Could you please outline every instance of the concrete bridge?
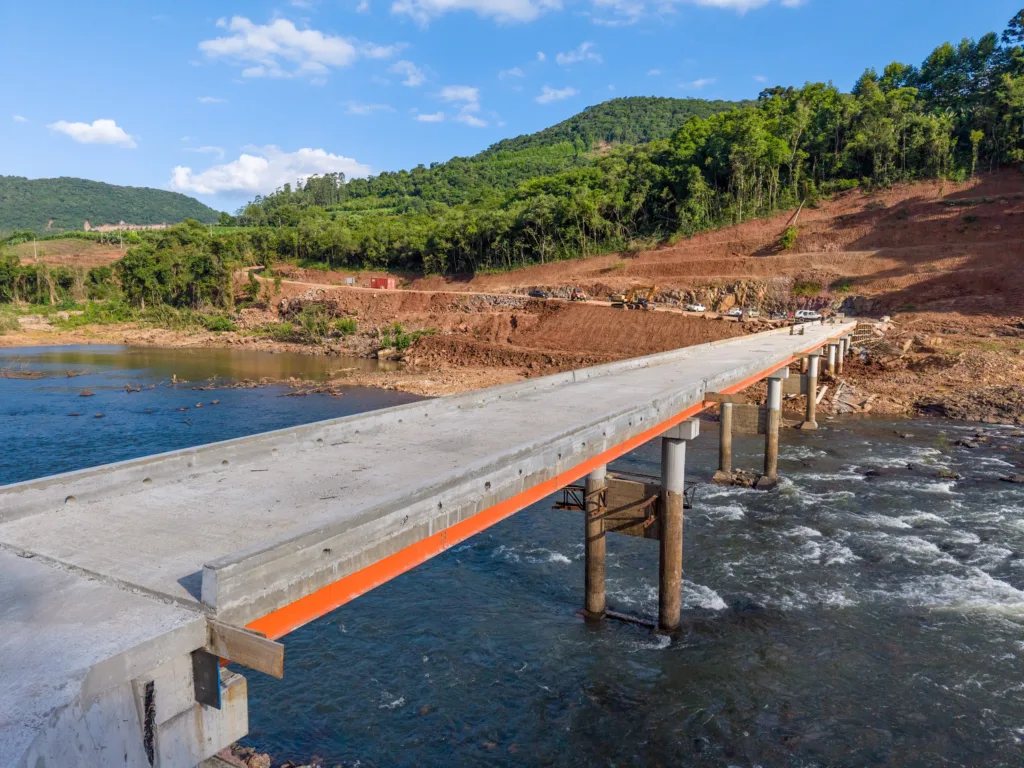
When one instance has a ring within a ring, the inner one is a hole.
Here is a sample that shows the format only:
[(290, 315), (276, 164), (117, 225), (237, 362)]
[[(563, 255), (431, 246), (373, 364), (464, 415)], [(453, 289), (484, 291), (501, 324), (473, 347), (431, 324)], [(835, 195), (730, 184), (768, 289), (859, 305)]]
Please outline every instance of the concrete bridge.
[[(813, 426), (819, 354), (834, 369), (842, 364), (854, 323), (804, 325), (518, 383), (0, 487), (0, 765), (32, 768), (194, 766), (247, 733), (246, 678), (223, 667), (222, 659), (280, 676), (283, 672), (283, 636), (528, 506), (584, 478), (581, 532), (586, 542), (585, 616), (604, 619), (604, 549), (606, 532), (621, 531), (658, 539), (661, 596), (657, 626), (668, 633), (679, 627), (686, 442), (698, 436), (696, 416), (712, 403), (723, 403), (722, 473), (730, 471), (733, 394), (767, 377), (768, 400), (754, 427), (765, 434), (765, 462), (758, 485), (770, 487), (776, 480), (781, 398), (791, 365), (802, 360), (807, 426)], [(663, 475), (651, 482), (609, 476), (607, 463), (659, 436), (662, 440)]]

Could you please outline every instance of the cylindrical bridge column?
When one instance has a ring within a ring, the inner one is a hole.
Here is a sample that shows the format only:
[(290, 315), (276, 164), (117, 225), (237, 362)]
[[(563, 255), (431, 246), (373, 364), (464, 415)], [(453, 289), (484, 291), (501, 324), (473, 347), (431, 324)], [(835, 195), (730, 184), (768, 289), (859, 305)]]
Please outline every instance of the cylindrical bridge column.
[(599, 620), (604, 618), (606, 607), (606, 539), (604, 519), (605, 510), (605, 493), (607, 485), (607, 466), (601, 466), (586, 476), (585, 486), (585, 616), (589, 619)]
[(767, 393), (767, 417), (765, 443), (764, 468), (763, 475), (757, 482), (756, 487), (760, 489), (771, 489), (777, 485), (778, 473), (779, 432), (781, 421), (782, 381), (782, 372), (778, 372), (767, 379), (768, 388)]
[(843, 337), (838, 340), (837, 344), (836, 367), (836, 371), (837, 375), (842, 375), (844, 368), (844, 362), (847, 352), (847, 341), (845, 337)]
[(664, 437), (662, 441), (662, 488), (660, 530), (659, 605), (658, 629), (664, 631), (672, 631), (678, 628), (680, 622), (681, 606), (682, 553), (683, 539), (683, 516), (685, 481), (685, 461), (686, 441)]
[(816, 418), (817, 392), (818, 379), (820, 363), (820, 357), (816, 354), (809, 356), (805, 359), (807, 363), (807, 372), (806, 381), (807, 387), (805, 420), (801, 426), (801, 429), (812, 430), (817, 428)]
[(689, 419), (667, 431), (662, 438), (662, 467), (660, 513), (659, 609), (658, 629), (667, 633), (679, 628), (681, 611), (681, 588), (683, 557), (683, 527), (684, 519), (686, 442), (696, 438), (699, 433), (699, 419)]
[(719, 464), (718, 471), (724, 475), (732, 472), (732, 443), (733, 433), (732, 429), (733, 413), (733, 403), (720, 403), (720, 433), (719, 456)]
[(837, 370), (838, 344), (834, 342), (829, 342), (827, 346), (827, 370), (830, 376), (835, 376)]

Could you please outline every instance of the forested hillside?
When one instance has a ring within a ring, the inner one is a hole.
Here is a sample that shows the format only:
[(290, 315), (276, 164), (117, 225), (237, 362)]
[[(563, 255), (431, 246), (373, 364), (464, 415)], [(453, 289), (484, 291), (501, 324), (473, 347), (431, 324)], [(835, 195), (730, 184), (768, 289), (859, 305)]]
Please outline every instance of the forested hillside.
[[(586, 142), (606, 142), (611, 128), (604, 124), (604, 104), (590, 111), (589, 126), (606, 126), (594, 134), (560, 129), (533, 144), (518, 138), (510, 151), (498, 145), (475, 157), (349, 183), (340, 174), (313, 178), (254, 201), (237, 217), (238, 227), (214, 233), (195, 223), (143, 237), (116, 269), (124, 295), (133, 303), (216, 304), (229, 297), (227, 264), (296, 259), (312, 266), (384, 269), (443, 274), (499, 270), (604, 252), (633, 250), (806, 205), (855, 186), (878, 190), (902, 181), (929, 179), (962, 180), (982, 172), (1024, 164), (1024, 9), (1001, 32), (938, 46), (919, 67), (893, 61), (880, 72), (869, 67), (847, 93), (828, 82), (766, 89), (753, 105), (691, 118), (667, 137), (593, 150)], [(665, 116), (647, 119), (634, 114), (635, 135), (623, 124), (614, 135), (637, 138), (666, 128)], [(8, 282), (27, 296), (28, 267), (8, 266)], [(798, 237), (793, 230), (780, 234), (778, 246), (784, 249)], [(622, 100), (615, 111), (625, 114), (643, 101)]]
[[(259, 226), (257, 252), (341, 266), (386, 268), (446, 273), (499, 269), (642, 245), (741, 222), (856, 186), (883, 187), (897, 182), (933, 178), (963, 179), (979, 172), (1024, 163), (1024, 14), (1021, 10), (1002, 33), (940, 45), (918, 66), (893, 61), (880, 72), (869, 67), (847, 93), (829, 82), (766, 89), (753, 105), (692, 117), (667, 137), (590, 152), (587, 142), (601, 142), (610, 137), (636, 138), (666, 130), (671, 102), (624, 99), (602, 104), (546, 132), (498, 144), (476, 157), (345, 184), (340, 177), (322, 177), (252, 202), (239, 222)], [(606, 121), (608, 114), (624, 116), (620, 124)]]
[(84, 221), (88, 220), (92, 225), (113, 224), (123, 221), (134, 224), (178, 223), (187, 218), (213, 223), (218, 219), (218, 212), (194, 199), (179, 193), (149, 188), (119, 186), (76, 178), (33, 179), (11, 176), (0, 176), (0, 233), (22, 230), (30, 230), (37, 233), (82, 229)]
[(599, 158), (594, 149), (619, 144), (638, 144), (669, 137), (691, 117), (704, 117), (755, 103), (648, 97), (626, 97), (615, 99), (590, 107), (567, 120), (539, 132), (501, 141), (473, 157), (459, 157), (427, 167), (420, 165), (410, 171), (386, 172), (367, 179), (354, 179), (343, 185), (344, 179), (334, 175), (319, 179), (301, 189), (288, 187), (258, 200), (258, 208), (245, 211), (244, 223), (257, 224), (288, 216), (290, 204), (341, 207), (350, 210), (387, 210), (392, 213), (431, 210), (430, 203), (458, 204), (496, 199), (527, 180), (593, 164)]
[(639, 144), (669, 137), (691, 117), (708, 117), (717, 113), (755, 105), (753, 101), (735, 102), (687, 98), (683, 99), (658, 97), (621, 97), (589, 107), (571, 118), (538, 132), (501, 141), (491, 146), (483, 155), (541, 147), (567, 142), (588, 150), (598, 144)]

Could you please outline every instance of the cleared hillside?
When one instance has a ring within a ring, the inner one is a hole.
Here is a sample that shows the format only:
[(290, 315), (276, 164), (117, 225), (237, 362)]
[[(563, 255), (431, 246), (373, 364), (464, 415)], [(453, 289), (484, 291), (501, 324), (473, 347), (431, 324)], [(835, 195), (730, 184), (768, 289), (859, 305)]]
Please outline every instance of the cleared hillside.
[(0, 232), (30, 230), (40, 234), (82, 229), (85, 220), (94, 226), (124, 222), (141, 225), (166, 223), (171, 224), (190, 218), (206, 223), (216, 223), (219, 212), (181, 193), (150, 188), (121, 186), (71, 177), (36, 179), (12, 176), (0, 176)]

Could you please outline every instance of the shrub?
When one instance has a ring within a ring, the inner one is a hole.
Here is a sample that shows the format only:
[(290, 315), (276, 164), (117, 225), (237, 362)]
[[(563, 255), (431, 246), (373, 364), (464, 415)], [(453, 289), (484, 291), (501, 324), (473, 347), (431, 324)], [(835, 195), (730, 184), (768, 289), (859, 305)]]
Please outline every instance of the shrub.
[(795, 280), (791, 293), (795, 296), (814, 296), (820, 294), (822, 290), (822, 284), (813, 281), (803, 280)]
[(830, 286), (830, 290), (838, 293), (848, 293), (852, 287), (852, 280), (849, 278), (840, 278), (832, 283)]
[(254, 332), (259, 335), (267, 336), (277, 341), (286, 342), (294, 340), (296, 334), (294, 325), (286, 322), (280, 323), (266, 323), (254, 328)]
[(237, 327), (233, 321), (227, 317), (219, 314), (202, 315), (200, 319), (202, 324), (207, 330), (214, 332), (236, 331)]
[(788, 250), (794, 246), (797, 240), (798, 234), (798, 228), (794, 226), (789, 226), (782, 235), (779, 241), (779, 245), (782, 250)]
[(357, 322), (354, 318), (347, 317), (343, 318), (339, 318), (332, 323), (332, 328), (337, 335), (344, 337), (354, 334), (357, 329)]
[(381, 348), (393, 348), (401, 351), (407, 349), (420, 338), (436, 333), (436, 330), (421, 330), (410, 332), (406, 332), (403, 328), (400, 323), (396, 322), (391, 326), (384, 329), (381, 333)]
[(0, 315), (0, 336), (9, 332), (16, 332), (22, 330), (17, 316), (13, 314), (4, 313)]
[(331, 330), (331, 319), (329, 310), (321, 304), (311, 304), (306, 306), (296, 315), (295, 320), (299, 336), (306, 342), (319, 344), (323, 342)]

